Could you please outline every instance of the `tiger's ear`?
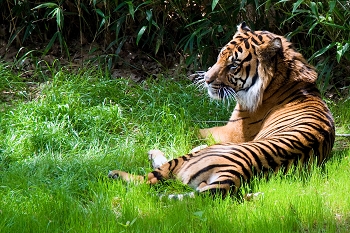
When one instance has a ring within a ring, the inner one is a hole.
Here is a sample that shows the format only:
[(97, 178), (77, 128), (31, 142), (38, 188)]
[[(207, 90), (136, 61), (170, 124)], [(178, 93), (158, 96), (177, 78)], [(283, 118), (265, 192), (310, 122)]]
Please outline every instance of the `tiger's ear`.
[(273, 39), (269, 42), (269, 46), (270, 48), (275, 50), (276, 51), (280, 51), (282, 48), (282, 40), (278, 37), (277, 37)]
[(238, 31), (244, 32), (251, 31), (253, 31), (247, 26), (245, 21), (244, 21), (239, 25), (238, 26)]
[(259, 58), (260, 61), (271, 61), (271, 59), (277, 55), (278, 55), (281, 57), (283, 57), (283, 47), (281, 38), (277, 37), (275, 38), (272, 39), (272, 40), (265, 44), (260, 45), (257, 49), (257, 54)]

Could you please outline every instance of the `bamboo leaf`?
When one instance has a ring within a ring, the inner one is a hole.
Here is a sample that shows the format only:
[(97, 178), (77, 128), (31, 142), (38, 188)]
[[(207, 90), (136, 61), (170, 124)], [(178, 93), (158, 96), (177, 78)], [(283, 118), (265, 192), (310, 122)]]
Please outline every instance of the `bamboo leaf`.
[(31, 9), (33, 10), (43, 8), (58, 8), (59, 6), (55, 3), (45, 3), (41, 4)]
[(101, 21), (98, 31), (100, 31), (103, 26), (103, 24), (104, 26), (106, 21), (104, 17)]
[(139, 42), (142, 36), (147, 28), (147, 26), (143, 26), (139, 31), (137, 35), (136, 44), (138, 45)]
[(319, 18), (317, 4), (315, 2), (311, 2), (310, 4), (310, 8), (313, 14), (314, 15), (318, 18)]
[(310, 61), (314, 59), (315, 58), (320, 56), (326, 52), (330, 49), (334, 47), (337, 44), (334, 42), (330, 44), (323, 48), (319, 50), (315, 53), (309, 58)]
[(339, 63), (341, 58), (345, 53), (346, 52), (349, 50), (349, 43), (345, 43), (343, 46), (343, 44), (338, 42), (337, 45), (337, 56), (336, 54), (337, 62)]
[(162, 42), (160, 38), (158, 37), (156, 41), (155, 55), (156, 54), (157, 54), (159, 50), (161, 43)]
[(119, 44), (115, 52), (115, 56), (116, 54), (118, 56), (120, 53), (125, 42), (126, 42), (127, 38), (123, 38), (121, 42)]
[(53, 44), (56, 39), (59, 32), (57, 31), (53, 36), (46, 47), (43, 53), (44, 56), (51, 48)]
[(334, 8), (337, 3), (337, 1), (329, 1), (329, 12), (332, 13)]
[(129, 12), (133, 19), (134, 19), (135, 9), (134, 11), (134, 6), (132, 2), (133, 1), (127, 1), (126, 3), (128, 4)]
[(293, 14), (304, 0), (298, 0), (297, 2), (293, 4), (293, 8), (292, 12)]
[(157, 23), (153, 20), (152, 21), (152, 25), (154, 25), (157, 29), (161, 29), (160, 28)]
[(312, 31), (318, 24), (317, 20), (309, 29), (308, 32), (308, 36)]
[(35, 24), (30, 23), (26, 28), (25, 32), (23, 36), (22, 43), (30, 36), (35, 28)]
[(219, 1), (220, 0), (213, 0), (212, 3), (212, 7), (211, 5), (212, 8), (212, 12), (214, 10)]
[(116, 8), (115, 8), (113, 12), (116, 12), (128, 3), (125, 2), (120, 3)]
[(58, 26), (62, 31), (64, 23), (64, 19), (63, 12), (61, 8), (56, 8), (56, 21)]
[(146, 10), (146, 17), (147, 21), (151, 21), (152, 19), (152, 11), (150, 10)]
[(201, 19), (197, 21), (191, 23), (185, 26), (185, 28), (187, 28), (191, 26), (199, 23), (205, 21), (206, 21), (208, 20), (204, 18), (202, 19)]
[(99, 9), (95, 9), (96, 13), (102, 17), (105, 18), (105, 14)]

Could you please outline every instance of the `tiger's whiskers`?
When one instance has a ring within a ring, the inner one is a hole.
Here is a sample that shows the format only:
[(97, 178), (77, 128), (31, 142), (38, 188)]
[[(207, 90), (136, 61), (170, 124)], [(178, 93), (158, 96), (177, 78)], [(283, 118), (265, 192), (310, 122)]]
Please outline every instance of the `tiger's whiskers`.
[(232, 99), (234, 103), (236, 101), (236, 97), (237, 95), (235, 91), (231, 88), (226, 86), (222, 86), (218, 91), (219, 91), (219, 95), (225, 104), (226, 102), (229, 107), (231, 105), (231, 101)]

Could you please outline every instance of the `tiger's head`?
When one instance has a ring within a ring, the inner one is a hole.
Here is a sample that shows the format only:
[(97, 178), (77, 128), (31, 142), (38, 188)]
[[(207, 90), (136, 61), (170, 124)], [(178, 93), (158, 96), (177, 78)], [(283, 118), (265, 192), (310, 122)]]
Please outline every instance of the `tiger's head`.
[[(230, 42), (222, 48), (218, 56), (217, 61), (204, 75), (204, 81), (210, 96), (215, 99), (226, 99), (233, 96), (239, 105), (241, 110), (245, 110), (253, 112), (261, 105), (264, 92), (273, 79), (276, 88), (286, 82), (287, 75), (284, 75), (290, 64), (290, 61), (295, 62), (300, 62), (293, 69), (298, 67), (307, 65), (307, 63), (300, 53), (296, 52), (291, 44), (285, 38), (266, 31), (253, 31), (244, 22), (238, 26), (237, 31)], [(315, 74), (312, 74), (312, 83), (316, 80)], [(297, 74), (293, 73), (295, 79), (298, 79)], [(285, 67), (281, 67), (281, 63), (285, 63)]]

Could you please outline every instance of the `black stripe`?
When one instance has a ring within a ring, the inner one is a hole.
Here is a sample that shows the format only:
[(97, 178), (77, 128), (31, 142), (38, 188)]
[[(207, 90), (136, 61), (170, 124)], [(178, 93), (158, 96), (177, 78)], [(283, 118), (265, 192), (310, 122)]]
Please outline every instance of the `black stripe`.
[(163, 177), (160, 172), (156, 171), (152, 171), (151, 173), (159, 180), (162, 180), (163, 178)]
[[(273, 168), (274, 169), (280, 165), (274, 160), (274, 157), (276, 157), (276, 155), (272, 155), (261, 146), (261, 145), (265, 145), (264, 146), (266, 145), (258, 142), (257, 141), (255, 145), (255, 143), (250, 145), (256, 148), (254, 149), (260, 150), (260, 151), (264, 157), (268, 164), (269, 168)], [(260, 144), (260, 146), (256, 145), (257, 144)], [(273, 153), (273, 150), (272, 151)]]
[[(247, 65), (246, 68), (246, 79), (250, 78), (249, 77), (250, 71), (250, 65)], [(253, 83), (252, 84), (253, 86)]]
[(241, 112), (246, 112), (246, 110), (236, 109), (235, 107), (234, 111)]
[[(301, 140), (291, 140), (288, 136), (288, 139), (284, 138), (282, 138), (278, 139), (277, 143), (282, 144), (285, 146), (290, 148), (293, 149), (301, 150), (304, 149), (304, 145), (299, 141)], [(270, 142), (273, 144), (273, 141)]]
[(235, 157), (239, 158), (245, 161), (248, 165), (249, 166), (253, 165), (252, 164), (252, 161), (249, 156), (248, 154), (248, 156), (241, 150), (236, 148), (232, 148), (230, 152), (229, 151), (230, 155), (231, 155)]
[(223, 184), (229, 184), (231, 186), (235, 185), (234, 184), (234, 182), (232, 180), (228, 179), (227, 180), (219, 181), (215, 181), (211, 183), (209, 184), (211, 185), (213, 185), (220, 184), (218, 185)]
[(210, 188), (212, 189), (208, 189), (207, 192), (211, 192), (209, 193), (214, 196), (218, 194), (226, 195), (227, 190), (223, 188)]
[(229, 165), (223, 164), (212, 164), (214, 165), (210, 165), (206, 166), (191, 176), (188, 183), (192, 183), (193, 179), (194, 180), (201, 175), (201, 174), (206, 172), (214, 168), (221, 167), (226, 167)]
[[(176, 167), (177, 167), (178, 163), (179, 162), (177, 158), (174, 159), (170, 161), (169, 161), (171, 169), (170, 168), (170, 172), (173, 172)], [(172, 164), (175, 163), (175, 165)]]
[(250, 117), (241, 117), (243, 118), (239, 118), (232, 120), (227, 121), (229, 122), (234, 122), (242, 120), (249, 118)]
[(253, 54), (249, 53), (246, 58), (242, 60), (242, 63), (247, 62), (248, 62), (252, 59), (252, 55)]
[(246, 40), (244, 40), (245, 48), (248, 49), (250, 48), (250, 43)]
[[(241, 167), (243, 172), (246, 177), (250, 177), (251, 173), (252, 172), (249, 172), (247, 168), (240, 162), (230, 157), (225, 155), (223, 155), (219, 156), (228, 160), (233, 163), (233, 164), (238, 165)], [(247, 166), (251, 166), (251, 164), (246, 160), (242, 158), (240, 159), (242, 159), (249, 165)], [(228, 163), (227, 165), (229, 165)]]
[[(250, 149), (250, 144), (243, 144), (245, 145), (241, 145), (245, 150), (249, 151), (250, 155), (254, 157), (254, 161), (256, 162), (258, 167), (255, 169), (258, 169), (259, 172), (262, 168), (263, 167), (259, 157)], [(253, 165), (253, 160), (252, 162), (252, 167)], [(247, 156), (251, 157), (249, 155), (249, 154)]]
[(256, 82), (259, 76), (258, 77), (258, 72), (256, 72), (252, 79), (252, 83), (251, 86), (253, 86)]
[[(231, 169), (227, 169), (225, 170), (221, 170), (217, 173), (230, 173), (232, 175), (236, 177), (244, 180), (244, 178), (241, 173), (240, 173), (236, 170)], [(227, 177), (227, 178), (232, 180), (233, 177), (232, 177), (225, 175), (221, 175), (217, 178)], [(247, 180), (249, 180), (251, 177), (252, 176), (247, 176)], [(211, 183), (212, 184), (215, 182)]]
[(232, 149), (229, 153), (233, 156), (240, 158), (248, 162), (247, 163), (247, 164), (252, 165), (252, 161), (250, 156), (246, 154), (243, 150), (236, 148), (232, 148)]
[(188, 159), (186, 155), (185, 155), (181, 157), (184, 161), (188, 161)]
[(261, 44), (253, 37), (251, 39), (253, 42), (254, 43), (257, 45)]
[(259, 120), (254, 122), (250, 122), (249, 125), (258, 124), (256, 123), (260, 123), (264, 120), (262, 119)]

